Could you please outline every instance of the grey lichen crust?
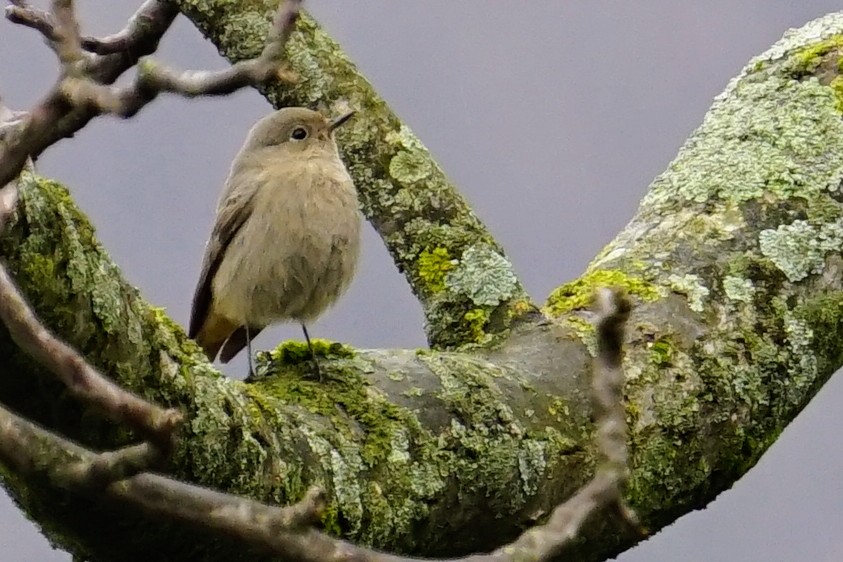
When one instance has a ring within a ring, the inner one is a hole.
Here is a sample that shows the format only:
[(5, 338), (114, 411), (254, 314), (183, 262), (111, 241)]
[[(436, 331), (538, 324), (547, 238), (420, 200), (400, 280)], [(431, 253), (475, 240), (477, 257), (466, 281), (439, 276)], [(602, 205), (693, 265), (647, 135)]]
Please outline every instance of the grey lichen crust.
[[(532, 309), (511, 264), (500, 247), (442, 171), (421, 141), (398, 119), (332, 39), (308, 17), (304, 17), (288, 44), (288, 58), (298, 78), (296, 85), (269, 86), (264, 93), (275, 106), (324, 106), (337, 113), (349, 106), (359, 114), (338, 132), (340, 147), (360, 195), (364, 213), (381, 236), (399, 269), (403, 272), (424, 309), (428, 339), (433, 347), (446, 349), (490, 344), (507, 331), (513, 320)], [(233, 61), (255, 56), (261, 51), (273, 8), (266, 3), (190, 0), (177, 2), (184, 13), (217, 45), (222, 55)], [(486, 266), (484, 278), (491, 281), (480, 291), (465, 288), (459, 277), (461, 270), (474, 275)], [(443, 250), (447, 251), (447, 263), (454, 263), (453, 283), (442, 283), (441, 262), (425, 259)]]

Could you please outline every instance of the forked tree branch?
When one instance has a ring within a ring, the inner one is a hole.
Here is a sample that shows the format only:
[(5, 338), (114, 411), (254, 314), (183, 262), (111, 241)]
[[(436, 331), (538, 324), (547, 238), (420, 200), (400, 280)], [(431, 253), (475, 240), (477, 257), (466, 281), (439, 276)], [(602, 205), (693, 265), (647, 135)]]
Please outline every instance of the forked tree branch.
[[(96, 500), (109, 497), (149, 512), (223, 532), (254, 546), (303, 562), (414, 562), (420, 559), (390, 555), (353, 545), (312, 529), (327, 504), (323, 491), (314, 487), (299, 504), (280, 508), (182, 483), (163, 476), (142, 473), (159, 460), (158, 450), (143, 444), (97, 455), (35, 425), (0, 407), (0, 460), (22, 474), (45, 474), (52, 484)], [(514, 562), (522, 560), (550, 560), (575, 539), (587, 519), (601, 512), (621, 514), (630, 525), (637, 526), (634, 516), (621, 497), (628, 475), (627, 433), (622, 398), (623, 373), (621, 369), (623, 332), (631, 303), (617, 291), (600, 290), (597, 301), (598, 354), (594, 368), (594, 399), (599, 451), (602, 457), (595, 477), (576, 494), (553, 511), (547, 524), (530, 529), (514, 542), (488, 554), (455, 559), (470, 562)], [(164, 411), (116, 388), (71, 349), (54, 339), (37, 320), (8, 277), (5, 267), (0, 263), (0, 302), (14, 304), (0, 308), (0, 314), (16, 342), (47, 366), (83, 403), (104, 409), (115, 422), (126, 421), (146, 434), (164, 432), (160, 425), (148, 427), (151, 411), (171, 422), (177, 418), (171, 411)], [(139, 411), (145, 415), (125, 416), (117, 406), (129, 411)], [(0, 192), (0, 201), (9, 201), (8, 186)], [(0, 208), (0, 225), (4, 214)]]
[[(166, 30), (178, 12), (171, 3), (158, 0), (146, 0), (133, 16), (129, 20), (127, 25), (123, 30), (103, 38), (88, 36), (80, 36), (80, 46), (86, 51), (99, 55), (108, 55), (136, 49), (138, 45), (138, 38), (150, 30)], [(12, 1), (12, 5), (6, 8), (6, 16), (10, 21), (39, 31), (49, 43), (57, 42), (58, 38), (55, 29), (55, 23), (52, 13), (32, 8), (26, 1)]]
[[(364, 561), (413, 561), (355, 546), (312, 529), (327, 504), (324, 493), (315, 487), (297, 504), (282, 509), (145, 473), (168, 458), (182, 416), (175, 410), (163, 409), (117, 386), (42, 325), (17, 288), (4, 262), (0, 261), (0, 317), (17, 345), (53, 373), (80, 403), (100, 410), (110, 421), (127, 426), (148, 442), (98, 454), (78, 446), (19, 417), (0, 406), (0, 458), (22, 474), (45, 474), (54, 485), (94, 499), (112, 498), (152, 512), (230, 534), (256, 546), (302, 561), (328, 562), (352, 559)], [(98, 81), (92, 71), (98, 60), (138, 40), (144, 21), (159, 21), (158, 29), (162, 34), (172, 20), (164, 2), (146, 2), (122, 32), (102, 40), (81, 37), (71, 0), (54, 0), (50, 13), (34, 10), (22, 1), (15, 1), (7, 12), (8, 18), (38, 30), (48, 41), (61, 62), (61, 78), (42, 103), (21, 117), (4, 110), (0, 167), (0, 232), (8, 223), (18, 199), (15, 178), (29, 158), (35, 157), (51, 143), (46, 131), (57, 126), (61, 119), (78, 110), (131, 116), (165, 90), (186, 96), (223, 95), (245, 86), (261, 84), (281, 75), (284, 45), (293, 30), (301, 2), (285, 2), (277, 13), (263, 52), (256, 59), (240, 62), (221, 72), (175, 73), (151, 63), (143, 64), (131, 86), (116, 89)], [(606, 291), (599, 300), (598, 328), (601, 348), (595, 368), (595, 394), (601, 451), (606, 460), (591, 483), (554, 511), (548, 524), (531, 529), (515, 542), (488, 555), (467, 557), (474, 561), (546, 560), (575, 538), (583, 522), (600, 509), (622, 507), (621, 494), (628, 473), (621, 389), (620, 358), (623, 327), (629, 312), (629, 302), (618, 294)]]

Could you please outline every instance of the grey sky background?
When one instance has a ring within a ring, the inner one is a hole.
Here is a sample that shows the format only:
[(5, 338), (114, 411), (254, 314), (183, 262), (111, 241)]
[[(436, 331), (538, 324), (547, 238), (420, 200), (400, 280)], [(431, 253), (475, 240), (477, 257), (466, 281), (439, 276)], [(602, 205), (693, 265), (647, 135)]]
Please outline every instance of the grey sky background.
[[(310, 9), (429, 148), (503, 244), (529, 290), (539, 302), (558, 284), (578, 276), (592, 257), (628, 222), (652, 178), (665, 168), (727, 82), (753, 56), (769, 47), (783, 32), (843, 6), (833, 0), (680, 0), (513, 2), (482, 0), (407, 2), (309, 0)], [(166, 307), (173, 318), (185, 324), (216, 199), (230, 162), (252, 123), (271, 109), (255, 91), (247, 91), (228, 98), (190, 101), (163, 96), (130, 122), (105, 117), (49, 151), (38, 164), (41, 172), (66, 184), (98, 228), (99, 237), (128, 278), (153, 303)], [(843, 426), (843, 378), (836, 376), (747, 476), (703, 511), (691, 514), (617, 559), (624, 562), (683, 561), (830, 561), (843, 559), (843, 460), (838, 429)], [(346, 298), (311, 329), (311, 334), (366, 347), (415, 347), (424, 345), (421, 310), (372, 229), (367, 230), (361, 271)], [(0, 21), (0, 95), (14, 109), (28, 108), (55, 79), (55, 61), (35, 32)], [(69, 561), (70, 555), (52, 548), (6, 496), (0, 492), (0, 561)], [(180, 18), (155, 58), (180, 68), (220, 68), (226, 63), (187, 21)], [(84, 32), (99, 35), (120, 29), (141, 0), (79, 1)], [(269, 348), (283, 338), (301, 338), (297, 326), (265, 330), (256, 348)], [(242, 359), (225, 370), (231, 376), (242, 378), (246, 368)]]

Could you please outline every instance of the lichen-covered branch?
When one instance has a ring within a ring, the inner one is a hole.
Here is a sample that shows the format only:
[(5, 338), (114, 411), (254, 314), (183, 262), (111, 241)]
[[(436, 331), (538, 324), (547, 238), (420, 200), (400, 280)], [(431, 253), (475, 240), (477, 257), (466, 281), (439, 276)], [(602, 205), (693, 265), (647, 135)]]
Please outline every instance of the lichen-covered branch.
[[(95, 501), (114, 498), (130, 509), (140, 508), (164, 522), (179, 519), (209, 531), (218, 531), (294, 562), (413, 562), (419, 559), (387, 554), (333, 538), (312, 528), (326, 511), (327, 499), (322, 489), (312, 488), (300, 502), (288, 507), (273, 507), (247, 498), (216, 492), (161, 476), (144, 474), (165, 459), (172, 448), (171, 427), (165, 428), (167, 439), (161, 444), (146, 443), (97, 454), (73, 444), (17, 416), (0, 406), (0, 460), (20, 477), (45, 476), (49, 484)], [(488, 554), (479, 554), (460, 559), (464, 562), (517, 562), (525, 559), (547, 562), (578, 538), (585, 521), (602, 511), (614, 510), (634, 525), (635, 517), (623, 501), (622, 492), (628, 478), (628, 462), (622, 388), (623, 374), (621, 367), (624, 325), (629, 315), (629, 301), (618, 292), (603, 288), (599, 293), (597, 311), (598, 355), (593, 375), (594, 401), (600, 459), (596, 476), (562, 505), (556, 507), (547, 523), (530, 528), (515, 541)], [(161, 428), (152, 428), (104, 404), (114, 403), (116, 393), (130, 412), (142, 410), (154, 413), (158, 408), (108, 384), (86, 361), (51, 335), (40, 324), (12, 286), (4, 266), (0, 262), (0, 316), (18, 345), (54, 371), (83, 404), (98, 405), (113, 422), (127, 422), (141, 433), (157, 437)], [(77, 381), (63, 375), (67, 368), (75, 369)], [(0, 208), (0, 223), (4, 223), (9, 213)]]
[[(200, 351), (161, 312), (142, 301), (96, 243), (92, 228), (59, 185), (27, 175), (22, 180), (20, 213), (0, 247), (18, 284), (47, 325), (120, 385), (162, 405), (181, 408), (186, 417), (184, 438), (169, 471), (193, 482), (279, 504), (292, 503), (312, 484), (324, 485), (332, 501), (322, 522), (329, 531), (353, 541), (395, 551), (440, 556), (494, 548), (537, 521), (589, 479), (597, 463), (587, 401), (590, 361), (597, 342), (586, 304), (596, 285), (621, 285), (635, 301), (626, 340), (625, 387), (631, 471), (626, 497), (647, 528), (655, 530), (710, 501), (747, 471), (840, 364), (843, 356), (843, 261), (839, 255), (843, 148), (839, 78), (843, 15), (815, 21), (751, 63), (722, 96), (667, 171), (656, 180), (633, 221), (598, 257), (583, 277), (554, 291), (545, 309), (555, 323), (516, 323), (497, 348), (470, 352), (358, 351), (322, 341), (324, 385), (302, 377), (306, 356), (295, 343), (262, 355), (257, 378), (246, 383), (223, 379), (205, 363)], [(289, 100), (348, 99), (354, 108), (371, 111), (371, 133), (356, 129), (342, 139), (370, 213), (417, 285), (423, 268), (439, 289), (425, 299), (430, 311), (447, 310), (455, 287), (462, 287), (462, 256), (486, 236), (476, 222), (445, 226), (450, 217), (465, 217), (433, 172), (429, 191), (421, 178), (397, 184), (382, 175), (409, 137), (320, 30), (306, 20), (301, 37), (294, 33), (289, 53), (302, 79)], [(122, 559), (128, 550), (139, 557), (203, 560), (266, 560), (217, 536), (82, 502), (37, 480), (20, 477), (3, 466), (0, 479), (56, 540), (83, 558)], [(0, 331), (0, 400), (22, 414), (87, 445), (112, 449), (131, 443), (130, 436), (94, 415), (86, 415)], [(253, 39), (266, 29), (266, 14), (243, 11), (238, 19), (233, 3), (179, 3), (233, 57), (255, 52)], [(573, 559), (600, 560), (632, 544), (638, 537), (611, 520), (587, 524)], [(412, 217), (418, 208), (421, 217), (444, 217), (426, 226), (437, 241), (424, 256), (431, 270), (418, 266), (425, 248), (411, 245), (428, 235)], [(379, 200), (378, 185), (396, 202)], [(433, 204), (442, 205), (443, 214), (427, 214)], [(450, 253), (448, 234), (454, 234), (456, 253)], [(507, 277), (490, 276), (490, 288)], [(369, 160), (377, 173), (366, 179)], [(478, 326), (488, 328), (481, 309)]]
[[(39, 322), (12, 280), (2, 260), (0, 258), (0, 318), (8, 330), (11, 339), (34, 359), (55, 374), (73, 396), (104, 414), (113, 422), (126, 425), (156, 444), (164, 454), (168, 454), (172, 446), (172, 436), (174, 429), (180, 422), (181, 417), (176, 411), (163, 409), (148, 403), (119, 387), (94, 369), (74, 350), (56, 337)], [(0, 235), (17, 202), (17, 183), (11, 183), (0, 189)]]
[[(287, 57), (300, 80), (291, 87), (275, 88), (270, 86), (262, 90), (275, 106), (296, 106), (337, 105), (337, 114), (346, 103), (358, 111), (357, 118), (337, 134), (344, 160), (354, 179), (366, 215), (381, 236), (399, 269), (403, 272), (424, 309), (428, 339), (433, 348), (452, 349), (462, 346), (491, 343), (500, 334), (505, 334), (512, 321), (534, 310), (502, 249), (409, 127), (401, 122), (333, 40), (310, 17), (302, 17), (287, 47)], [(233, 62), (252, 57), (259, 51), (268, 22), (269, 9), (261, 3), (208, 0), (176, 1), (180, 9), (217, 45), (224, 56)]]
[[(577, 342), (555, 341), (564, 335), (551, 326), (535, 327), (534, 342), (547, 341), (548, 383), (536, 389), (537, 377), (545, 368), (528, 361), (509, 366), (478, 356), (427, 351), (358, 352), (339, 345), (317, 345), (326, 381), (322, 384), (308, 377), (309, 356), (295, 343), (260, 357), (257, 378), (248, 384), (220, 377), (205, 361), (199, 348), (157, 310), (142, 302), (92, 238), (92, 230), (59, 185), (24, 174), (17, 218), (0, 242), (0, 250), (16, 280), (45, 323), (123, 387), (150, 400), (183, 411), (185, 421), (169, 472), (198, 484), (283, 505), (299, 500), (310, 485), (324, 486), (332, 500), (322, 525), (356, 543), (396, 552), (446, 556), (486, 549), (518, 534), (518, 525), (533, 526), (537, 510), (548, 512), (588, 480), (595, 453), (587, 397), (588, 379), (582, 399), (562, 397), (575, 394), (576, 381), (560, 375), (561, 364), (587, 375), (590, 358)], [(175, 559), (238, 560), (247, 555), (234, 541), (198, 533), (190, 527), (89, 505), (34, 479), (3, 471), (4, 484), (48, 526), (75, 540), (62, 543), (81, 557), (112, 558), (121, 552)], [(133, 442), (130, 435), (94, 415), (82, 416), (76, 400), (62, 399), (60, 389), (0, 329), (0, 401), (37, 422), (96, 449), (114, 449)]]
[[(823, 17), (790, 34), (765, 53), (753, 59), (716, 100), (704, 120), (663, 174), (656, 178), (632, 221), (599, 255), (580, 279), (560, 287), (549, 297), (545, 311), (576, 327), (577, 312), (594, 284), (622, 285), (653, 309), (643, 313), (629, 349), (636, 366), (627, 369), (628, 413), (635, 427), (633, 449), (637, 467), (630, 487), (640, 510), (641, 501), (682, 510), (698, 507), (732, 479), (724, 475), (747, 470), (842, 363), (843, 286), (841, 250), (843, 239), (843, 65), (843, 13)], [(638, 490), (638, 478), (661, 477), (659, 492)], [(700, 496), (677, 500), (675, 490), (699, 489)], [(704, 444), (708, 435), (718, 436), (718, 451), (707, 450)], [(592, 335), (585, 328), (580, 337), (587, 343)]]

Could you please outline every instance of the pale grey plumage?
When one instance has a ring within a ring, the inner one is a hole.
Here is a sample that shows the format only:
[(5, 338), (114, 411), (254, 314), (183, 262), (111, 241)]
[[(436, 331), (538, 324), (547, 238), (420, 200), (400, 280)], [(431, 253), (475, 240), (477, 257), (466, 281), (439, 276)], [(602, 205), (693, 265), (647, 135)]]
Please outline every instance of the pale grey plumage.
[[(194, 297), (190, 331), (213, 361), (222, 346), (221, 360), (228, 361), (246, 344), (246, 329), (252, 338), (267, 325), (282, 320), (295, 320), (303, 324), (314, 320), (347, 289), (355, 271), (359, 250), (361, 222), (356, 192), (351, 179), (340, 158), (333, 136), (333, 125), (319, 113), (302, 108), (284, 108), (262, 119), (251, 129), (243, 147), (235, 159), (218, 205), (217, 219), (207, 245), (201, 273)], [(302, 129), (306, 131), (306, 138), (298, 139)]]

